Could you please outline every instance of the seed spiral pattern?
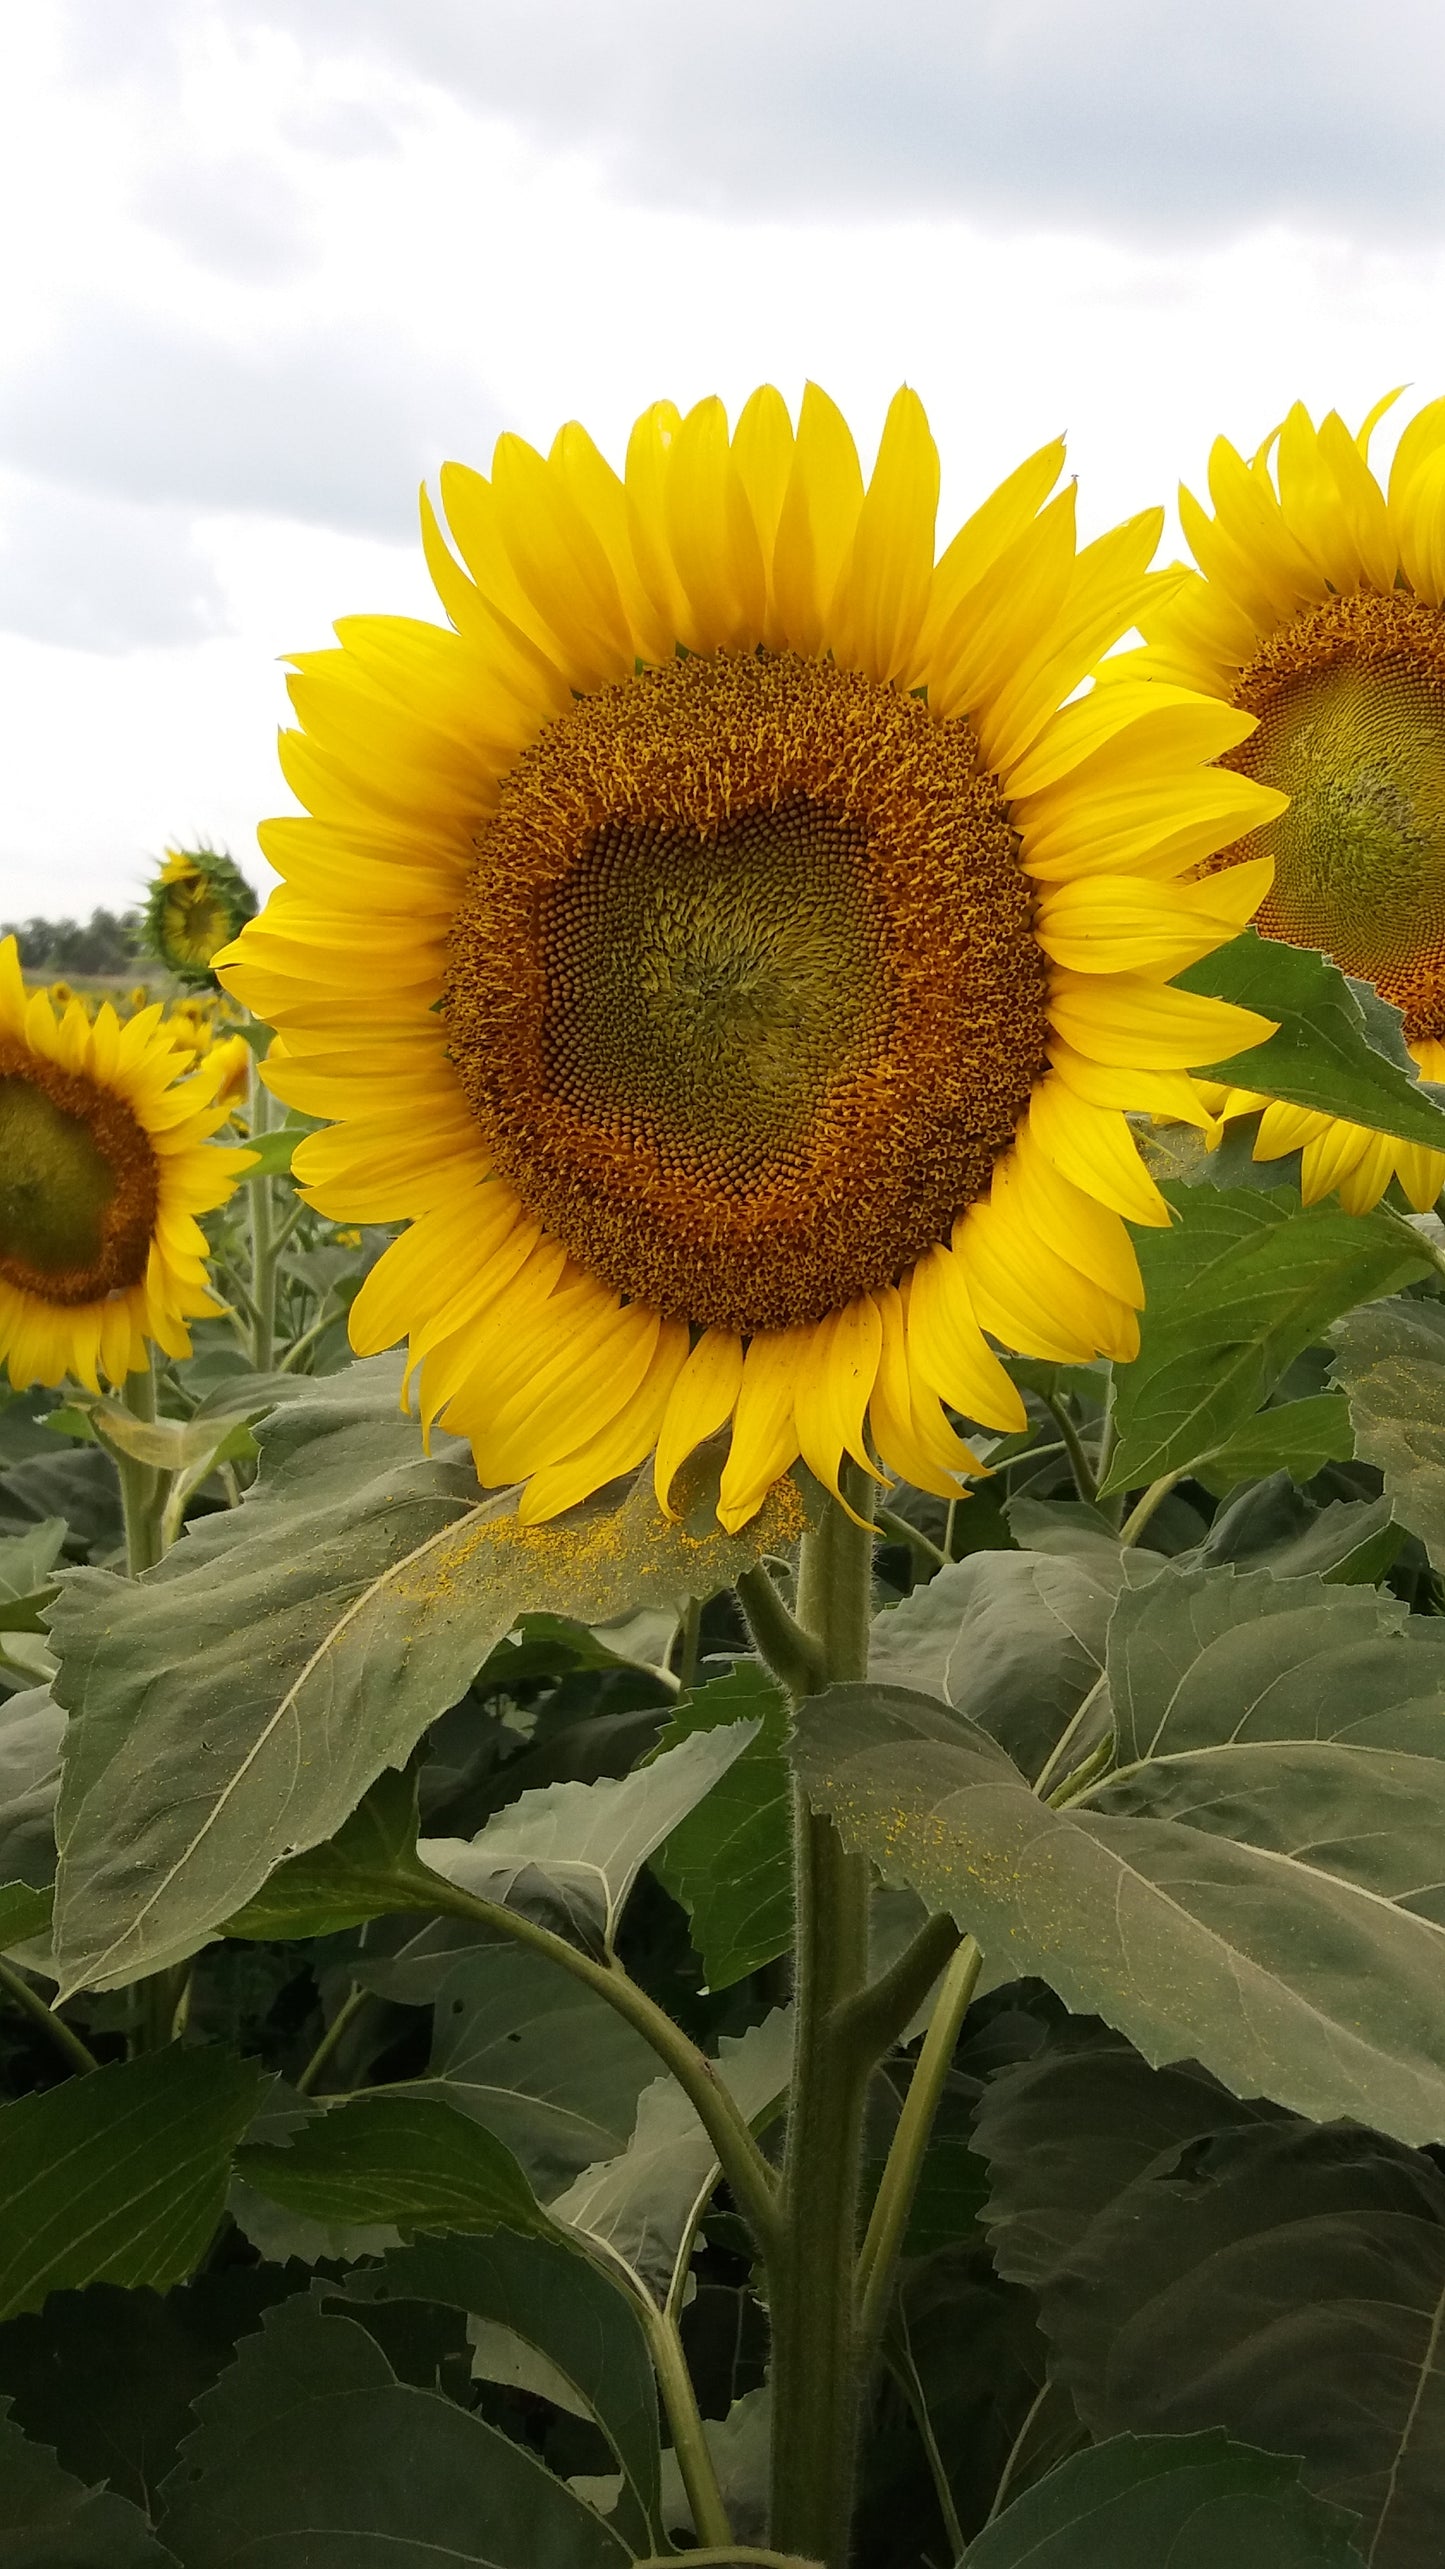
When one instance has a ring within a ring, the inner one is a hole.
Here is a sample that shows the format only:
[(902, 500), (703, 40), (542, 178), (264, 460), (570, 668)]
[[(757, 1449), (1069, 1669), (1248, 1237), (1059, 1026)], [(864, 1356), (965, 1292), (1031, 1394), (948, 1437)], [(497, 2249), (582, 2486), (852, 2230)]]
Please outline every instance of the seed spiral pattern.
[(746, 1332), (810, 1321), (899, 1276), (987, 1187), (1045, 1062), (1047, 976), (1006, 806), (964, 722), (939, 723), (922, 703), (826, 662), (763, 653), (684, 657), (584, 698), (550, 724), (505, 780), (451, 937), (443, 1011), (453, 1062), (493, 1159), (535, 1215), (597, 1276), (666, 1313)]
[(1257, 916), (1262, 934), (1324, 951), (1404, 1011), (1407, 1039), (1445, 1036), (1445, 613), (1408, 594), (1362, 590), (1307, 609), (1269, 636), (1237, 681), (1233, 701), (1260, 718), (1257, 731), (1223, 763), (1291, 794), (1289, 811), (1215, 860), (1216, 866), (1266, 851), (1275, 858), (1275, 881)]
[(138, 1121), (119, 1096), (42, 1060), (21, 1044), (0, 1036), (0, 1278), (22, 1290), (42, 1294), (49, 1303), (72, 1307), (139, 1283), (146, 1271), (159, 1194), (155, 1154)]

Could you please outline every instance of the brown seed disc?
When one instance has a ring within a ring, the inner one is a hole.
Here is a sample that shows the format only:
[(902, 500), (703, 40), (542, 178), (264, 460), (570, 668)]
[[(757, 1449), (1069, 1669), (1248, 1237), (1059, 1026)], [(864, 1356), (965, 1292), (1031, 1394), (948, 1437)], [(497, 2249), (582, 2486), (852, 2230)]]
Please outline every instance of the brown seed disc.
[(1259, 728), (1222, 763), (1291, 794), (1290, 810), (1214, 859), (1215, 867), (1267, 852), (1275, 858), (1275, 882), (1256, 918), (1262, 934), (1322, 950), (1404, 1010), (1408, 1036), (1445, 1035), (1445, 614), (1406, 593), (1361, 592), (1308, 609), (1270, 638), (1239, 679), (1233, 700), (1259, 717)]
[(493, 1158), (533, 1212), (593, 1274), (668, 1314), (743, 1331), (810, 1321), (901, 1274), (987, 1186), (1044, 1064), (1047, 977), (1006, 807), (965, 723), (935, 721), (924, 704), (824, 663), (764, 654), (683, 658), (585, 698), (549, 726), (508, 777), (452, 932), (443, 1013), (458, 1075)]
[(90, 1302), (140, 1282), (146, 1272), (158, 1205), (158, 1171), (150, 1141), (123, 1099), (80, 1075), (65, 1072), (12, 1039), (0, 1037), (0, 1278), (50, 1304), (68, 1307)]

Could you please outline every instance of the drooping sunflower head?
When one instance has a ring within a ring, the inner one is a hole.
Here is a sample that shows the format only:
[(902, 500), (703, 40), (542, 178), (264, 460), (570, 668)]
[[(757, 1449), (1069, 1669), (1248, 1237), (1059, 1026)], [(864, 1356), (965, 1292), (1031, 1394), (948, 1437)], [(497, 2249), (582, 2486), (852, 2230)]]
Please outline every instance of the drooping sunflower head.
[(1265, 1020), (1172, 990), (1170, 976), (1239, 929), (1269, 881), (1269, 863), (1203, 882), (1201, 862), (1280, 808), (1276, 793), (1207, 764), (1251, 725), (1181, 689), (1077, 690), (1140, 611), (1160, 520), (1153, 512), (1080, 550), (1058, 444), (1027, 460), (937, 555), (938, 456), (916, 397), (896, 397), (868, 483), (838, 410), (810, 387), (795, 426), (775, 391), (754, 394), (731, 433), (720, 402), (643, 414), (619, 477), (574, 424), (545, 457), (504, 436), (489, 479), (452, 465), (440, 477), (451, 545), (424, 502), (426, 552), (452, 628), (361, 617), (338, 626), (341, 649), (298, 662), (285, 772), (312, 818), (270, 824), (262, 841), (285, 883), (218, 966), (225, 984), (281, 1031), (266, 1072), (279, 1096), (335, 1124), (296, 1153), (310, 1200), (341, 1221), (409, 1220), (353, 1305), (353, 1342), (365, 1352), (408, 1337), (424, 1415), (470, 1437), (484, 1481), (527, 1480), (526, 1518), (562, 1509), (655, 1450), (660, 1497), (692, 1447), (731, 1424), (719, 1512), (736, 1527), (799, 1455), (834, 1488), (845, 1453), (951, 1495), (971, 1462), (944, 1409), (1008, 1427), (1023, 1411), (989, 1341), (1064, 1362), (1134, 1349), (1140, 1275), (1122, 1218), (1167, 1220), (1125, 1122), (1129, 1107), (1201, 1115), (1185, 1072), (1267, 1032)]
[(213, 986), (212, 963), (217, 953), (232, 941), (258, 908), (254, 892), (228, 853), (202, 846), (193, 850), (168, 850), (149, 888), (143, 915), (146, 940), (157, 959), (179, 979), (197, 988)]
[(195, 1215), (223, 1202), (252, 1157), (206, 1141), (230, 1110), (214, 1100), (212, 1079), (187, 1079), (193, 1060), (173, 1047), (155, 1006), (121, 1023), (107, 1002), (91, 1021), (77, 1000), (58, 1013), (44, 990), (26, 996), (14, 937), (0, 941), (0, 1350), (14, 1385), (61, 1382), (69, 1373), (93, 1390), (145, 1364), (148, 1339), (175, 1357), (190, 1353), (186, 1320), (216, 1309), (205, 1285), (206, 1244)]
[[(1187, 491), (1180, 512), (1199, 570), (1139, 619), (1149, 645), (1127, 667), (1211, 692), (1256, 719), (1253, 731), (1225, 755), (1229, 767), (1287, 793), (1288, 809), (1225, 849), (1214, 862), (1223, 869), (1272, 856), (1275, 876), (1255, 921), (1266, 936), (1324, 951), (1404, 1011), (1406, 1040), (1427, 1077), (1445, 1077), (1445, 400), (1428, 406), (1404, 430), (1385, 486), (1369, 466), (1370, 438), (1392, 395), (1352, 434), (1335, 412), (1316, 425), (1300, 405), (1249, 461), (1219, 439), (1208, 470), (1213, 516)], [(1369, 1209), (1396, 1175), (1421, 1211), (1433, 1203), (1445, 1178), (1445, 1155), (1301, 1109), (1275, 1105), (1262, 1118), (1258, 1157), (1302, 1147), (1306, 1200), (1338, 1189), (1351, 1210)], [(1258, 1108), (1259, 1098), (1238, 1091), (1214, 1101), (1227, 1112)]]

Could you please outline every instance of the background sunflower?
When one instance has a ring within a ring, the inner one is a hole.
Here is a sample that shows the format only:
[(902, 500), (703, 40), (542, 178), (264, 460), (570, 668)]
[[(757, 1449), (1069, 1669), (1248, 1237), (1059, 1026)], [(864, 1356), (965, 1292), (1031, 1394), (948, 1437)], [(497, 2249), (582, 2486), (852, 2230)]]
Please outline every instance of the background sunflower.
[(449, 465), (440, 484), (454, 552), (424, 502), (424, 543), (451, 631), (393, 618), (348, 618), (337, 650), (299, 659), (282, 764), (310, 816), (262, 832), (284, 886), (217, 965), (228, 986), (282, 1032), (265, 1074), (278, 1095), (335, 1127), (301, 1145), (294, 1165), (313, 1203), (342, 1221), (409, 1220), (353, 1306), (353, 1344), (368, 1352), (407, 1336), (424, 1416), (470, 1437), (483, 1481), (528, 1480), (524, 1516), (553, 1515), (656, 1450), (659, 1497), (696, 1444), (732, 1424), (719, 1513), (737, 1527), (799, 1454), (833, 1490), (845, 1455), (951, 1494), (973, 1462), (943, 1407), (1000, 1429), (1022, 1424), (1020, 1398), (987, 1341), (1064, 1362), (1134, 1353), (1140, 1274), (1124, 1221), (1168, 1222), (1125, 1122), (1130, 1107), (1202, 1117), (1185, 1072), (1261, 1038), (1268, 1020), (1170, 988), (1170, 976), (1239, 930), (1270, 883), (1268, 857), (1201, 881), (1201, 863), (1283, 809), (1271, 787), (1208, 763), (1246, 738), (1252, 719), (1183, 690), (1124, 684), (1069, 702), (1140, 610), (1161, 519), (1150, 511), (1080, 551), (1058, 443), (1028, 459), (934, 558), (939, 458), (916, 396), (896, 395), (867, 487), (842, 415), (810, 387), (795, 429), (777, 392), (763, 387), (730, 430), (718, 400), (641, 416), (620, 479), (574, 423), (544, 456), (504, 435), (490, 479)]
[(210, 1069), (195, 1074), (195, 1055), (173, 1043), (156, 1004), (121, 1022), (107, 1003), (91, 1019), (77, 998), (57, 1011), (50, 993), (26, 994), (13, 936), (0, 941), (0, 1346), (14, 1387), (74, 1377), (92, 1391), (146, 1365), (150, 1340), (174, 1358), (190, 1354), (189, 1320), (218, 1310), (205, 1282), (206, 1243), (196, 1216), (225, 1202), (252, 1155), (213, 1147), (206, 1140), (231, 1113)]
[[(1386, 395), (1354, 436), (1333, 411), (1317, 427), (1299, 404), (1248, 461), (1221, 437), (1210, 452), (1209, 489), (1215, 514), (1182, 490), (1182, 521), (1199, 567), (1139, 615), (1148, 648), (1121, 666), (1204, 690), (1255, 718), (1252, 730), (1224, 755), (1227, 766), (1283, 790), (1290, 805), (1212, 860), (1224, 870), (1272, 856), (1275, 876), (1255, 921), (1265, 936), (1324, 951), (1402, 1010), (1408, 1048), (1427, 1079), (1445, 1078), (1445, 602), (1445, 400), (1429, 404), (1403, 431), (1385, 487), (1369, 467), (1370, 434), (1397, 395)], [(1429, 1209), (1445, 1183), (1445, 1154), (1243, 1090), (1203, 1091), (1221, 1117), (1264, 1109), (1254, 1149), (1261, 1160), (1299, 1149), (1305, 1202), (1337, 1190), (1347, 1210), (1367, 1211), (1395, 1178), (1418, 1211)]]

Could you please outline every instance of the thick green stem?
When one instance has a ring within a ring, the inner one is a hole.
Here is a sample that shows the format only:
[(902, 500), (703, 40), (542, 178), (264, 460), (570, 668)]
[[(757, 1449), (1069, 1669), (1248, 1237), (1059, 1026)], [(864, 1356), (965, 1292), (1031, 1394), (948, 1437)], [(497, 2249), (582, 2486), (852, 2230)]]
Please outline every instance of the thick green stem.
[(789, 1694), (797, 1698), (817, 1690), (825, 1681), (822, 1657), (814, 1641), (788, 1609), (766, 1568), (760, 1564), (741, 1573), (735, 1589), (752, 1637), (763, 1660)]
[[(843, 2569), (849, 2556), (861, 2380), (853, 2275), (859, 2220), (864, 2104), (872, 2064), (864, 2047), (849, 2038), (845, 2012), (866, 1986), (869, 1897), (868, 1863), (845, 1848), (830, 1818), (813, 1813), (800, 1796), (795, 1813), (798, 2020), (783, 2186), (783, 2235), (771, 2276), (773, 2440), (771, 2538), (779, 2547)], [(862, 1474), (853, 1470), (843, 1488), (859, 1519), (836, 1504), (803, 1542), (797, 1618), (818, 1670), (814, 1686), (858, 1680), (866, 1674), (871, 1597), (872, 1525), (861, 1518), (871, 1494)]]
[[(135, 1577), (156, 1565), (164, 1550), (163, 1517), (171, 1476), (111, 1448), (119, 1479), (122, 1501), (128, 1576)], [(120, 1397), (133, 1416), (150, 1424), (156, 1415), (154, 1371), (151, 1361), (142, 1369), (127, 1376)]]
[(100, 2065), (80, 2036), (51, 2008), (20, 1971), (0, 1957), (0, 1989), (42, 2031), (64, 2058), (71, 2069), (88, 2073)]
[(878, 2190), (858, 2266), (861, 2331), (865, 2348), (876, 2343), (892, 2289), (893, 2277), (938, 2106), (958, 2038), (981, 1971), (982, 1955), (975, 1941), (968, 1937), (958, 1948), (946, 1974), (910, 2084)]

